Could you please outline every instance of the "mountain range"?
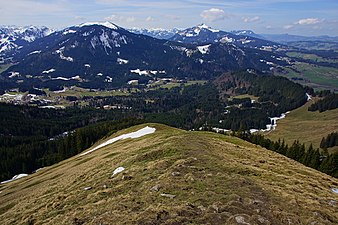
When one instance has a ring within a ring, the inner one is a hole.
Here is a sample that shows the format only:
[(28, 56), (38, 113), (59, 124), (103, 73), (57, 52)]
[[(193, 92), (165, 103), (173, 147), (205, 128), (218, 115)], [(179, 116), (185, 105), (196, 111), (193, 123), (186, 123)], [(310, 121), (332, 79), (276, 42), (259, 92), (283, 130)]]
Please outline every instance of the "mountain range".
[[(2, 73), (2, 77), (10, 83), (26, 87), (44, 87), (67, 86), (76, 84), (83, 87), (98, 88), (105, 88), (120, 87), (128, 84), (128, 81), (137, 79), (141, 83), (148, 83), (158, 78), (195, 79), (209, 79), (219, 74), (229, 71), (252, 69), (263, 71), (268, 71), (279, 66), (287, 65), (288, 61), (282, 51), (276, 51), (283, 49), (283, 45), (247, 36), (240, 36), (220, 31), (216, 31), (209, 27), (202, 25), (179, 32), (169, 40), (162, 40), (145, 35), (132, 33), (127, 30), (109, 22), (103, 23), (86, 23), (55, 32), (36, 41), (28, 43), (17, 51), (12, 59), (17, 63)], [(190, 38), (191, 32), (198, 31), (194, 36)]]
[[(172, 29), (152, 28), (148, 29), (144, 28), (133, 28), (125, 29), (132, 33), (147, 35), (154, 38), (168, 40), (174, 40), (183, 41), (179, 39), (186, 38), (185, 42), (193, 42), (200, 30), (203, 33), (207, 32), (212, 37), (207, 37), (212, 41), (219, 41), (222, 37), (228, 37), (228, 41), (235, 37), (241, 36), (246, 38), (250, 37), (262, 40), (266, 40), (282, 44), (286, 44), (292, 42), (310, 42), (314, 41), (329, 42), (338, 42), (338, 37), (322, 36), (314, 36), (310, 37), (297, 35), (283, 34), (258, 34), (251, 30), (235, 30), (228, 32), (214, 29), (204, 24), (201, 24), (191, 28), (183, 29), (174, 28)], [(0, 57), (7, 58), (16, 53), (18, 49), (20, 49), (29, 43), (46, 36), (54, 32), (59, 32), (46, 27), (30, 26), (21, 27), (17, 26), (0, 26)], [(226, 38), (222, 39), (226, 42)], [(183, 35), (187, 33), (187, 36)]]

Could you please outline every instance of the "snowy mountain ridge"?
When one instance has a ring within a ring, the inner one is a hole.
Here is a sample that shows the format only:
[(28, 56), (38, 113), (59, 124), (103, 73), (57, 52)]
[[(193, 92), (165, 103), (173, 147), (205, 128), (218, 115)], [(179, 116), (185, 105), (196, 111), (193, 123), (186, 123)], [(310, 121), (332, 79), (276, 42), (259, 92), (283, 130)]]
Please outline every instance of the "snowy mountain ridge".
[(29, 43), (33, 42), (37, 39), (47, 36), (53, 32), (53, 30), (43, 26), (42, 27), (34, 26), (22, 26), (24, 27), (16, 26), (0, 26), (0, 56), (4, 56), (4, 57), (12, 55), (15, 51)]
[(126, 29), (129, 31), (136, 34), (140, 34), (150, 36), (154, 38), (161, 39), (168, 39), (175, 35), (177, 32), (181, 31), (181, 29), (175, 28), (171, 29), (155, 28), (148, 28), (150, 29), (143, 28), (139, 28), (133, 27), (135, 28)]

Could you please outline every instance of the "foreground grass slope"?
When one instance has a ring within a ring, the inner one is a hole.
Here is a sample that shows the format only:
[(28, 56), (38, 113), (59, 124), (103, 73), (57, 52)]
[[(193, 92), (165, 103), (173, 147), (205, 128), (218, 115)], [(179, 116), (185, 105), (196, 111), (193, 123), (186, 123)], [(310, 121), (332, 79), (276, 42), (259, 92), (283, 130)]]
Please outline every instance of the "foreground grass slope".
[[(338, 224), (337, 206), (338, 196), (330, 189), (338, 187), (338, 180), (302, 165), (278, 154), (248, 143), (236, 138), (213, 133), (184, 131), (157, 124), (147, 124), (156, 128), (156, 132), (136, 139), (121, 140), (83, 156), (78, 155), (48, 168), (44, 168), (28, 177), (0, 186), (0, 220), (2, 224), (275, 224)], [(116, 133), (114, 136), (135, 131), (146, 126), (140, 125)], [(112, 172), (120, 165), (126, 169), (113, 177)]]
[[(309, 101), (303, 106), (291, 112), (287, 115), (285, 119), (280, 120), (279, 119), (277, 129), (267, 134), (267, 137), (275, 141), (279, 139), (285, 139), (286, 143), (290, 145), (296, 140), (298, 140), (308, 146), (312, 143), (315, 148), (319, 148), (322, 138), (335, 131), (338, 131), (338, 109), (332, 110), (327, 111), (319, 113), (319, 111), (312, 112), (308, 111), (308, 107), (314, 103), (316, 99)], [(333, 151), (337, 150), (336, 147), (328, 150)]]

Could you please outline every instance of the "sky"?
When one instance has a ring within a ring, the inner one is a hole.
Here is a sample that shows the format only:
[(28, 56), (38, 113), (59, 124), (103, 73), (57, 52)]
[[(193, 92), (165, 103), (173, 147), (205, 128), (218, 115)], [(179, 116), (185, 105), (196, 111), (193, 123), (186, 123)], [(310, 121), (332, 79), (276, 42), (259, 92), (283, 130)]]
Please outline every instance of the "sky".
[(0, 25), (36, 25), (59, 29), (85, 22), (102, 21), (110, 21), (122, 27), (129, 28), (135, 27), (142, 28), (185, 28), (204, 23), (211, 27), (227, 31), (245, 29), (250, 29), (257, 33), (273, 34), (282, 33), (311, 36), (322, 35), (338, 36), (338, 0), (203, 0), (172, 0), (168, 1), (154, 0), (0, 0)]

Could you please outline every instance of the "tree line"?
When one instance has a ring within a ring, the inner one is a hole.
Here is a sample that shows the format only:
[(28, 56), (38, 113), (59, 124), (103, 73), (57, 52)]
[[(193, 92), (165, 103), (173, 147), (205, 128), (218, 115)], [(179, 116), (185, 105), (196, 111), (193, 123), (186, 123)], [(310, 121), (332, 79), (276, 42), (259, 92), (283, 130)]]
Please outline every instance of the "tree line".
[[(303, 164), (304, 165), (312, 168), (327, 174), (334, 177), (338, 178), (338, 152), (330, 155), (325, 153), (324, 154), (319, 151), (319, 149), (314, 149), (312, 144), (307, 148), (301, 143), (297, 140), (291, 145), (286, 144), (284, 138), (283, 140), (273, 141), (267, 138), (260, 134), (252, 134), (245, 130), (236, 132), (232, 131), (231, 134), (232, 135), (254, 144), (258, 145), (272, 151), (276, 152)], [(210, 126), (206, 126), (202, 128), (205, 131), (209, 131), (216, 132)], [(228, 135), (224, 131), (217, 132), (220, 133), (221, 134)]]
[(47, 139), (42, 140), (37, 138), (17, 145), (7, 146), (1, 145), (0, 150), (0, 180), (5, 180), (13, 177), (13, 175), (21, 173), (31, 173), (36, 169), (54, 164), (75, 155), (92, 146), (96, 142), (101, 139), (112, 134), (117, 131), (138, 124), (142, 123), (145, 121), (135, 118), (129, 118), (120, 120), (100, 122), (76, 129), (61, 136), (46, 140)]
[(332, 93), (328, 95), (327, 95), (322, 99), (311, 105), (308, 109), (308, 111), (316, 111), (323, 112), (328, 110), (332, 110), (338, 108), (338, 94)]
[(312, 144), (307, 148), (297, 140), (290, 146), (286, 145), (284, 140), (273, 141), (267, 138), (260, 134), (251, 134), (247, 132), (238, 132), (234, 134), (242, 139), (261, 146), (267, 149), (274, 151), (299, 162), (306, 166), (313, 168), (334, 177), (338, 178), (338, 153), (333, 154), (329, 155), (325, 155), (320, 153), (319, 149), (314, 149)]
[(327, 137), (323, 137), (320, 144), (320, 148), (326, 149), (331, 147), (338, 146), (338, 132), (333, 132), (329, 134), (328, 135)]

